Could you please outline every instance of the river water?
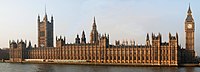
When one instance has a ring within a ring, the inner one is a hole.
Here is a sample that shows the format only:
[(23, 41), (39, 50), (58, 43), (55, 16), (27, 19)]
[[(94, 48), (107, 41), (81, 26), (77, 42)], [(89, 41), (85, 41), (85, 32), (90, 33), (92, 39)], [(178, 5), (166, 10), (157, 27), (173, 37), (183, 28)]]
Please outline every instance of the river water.
[(103, 66), (87, 65), (67, 65), (51, 64), (28, 64), (12, 63), (0, 63), (0, 72), (200, 72), (200, 67), (141, 67), (125, 66)]

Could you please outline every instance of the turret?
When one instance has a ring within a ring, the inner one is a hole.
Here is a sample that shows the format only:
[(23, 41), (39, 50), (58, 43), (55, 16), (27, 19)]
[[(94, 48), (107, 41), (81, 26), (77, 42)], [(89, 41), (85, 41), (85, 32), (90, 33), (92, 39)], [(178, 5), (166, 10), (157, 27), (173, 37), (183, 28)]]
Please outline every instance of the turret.
[(146, 45), (149, 46), (150, 46), (150, 42), (149, 35), (147, 32), (146, 41)]
[(85, 32), (83, 31), (82, 33), (81, 44), (86, 44)]
[(38, 25), (40, 22), (40, 17), (38, 13)]
[(19, 48), (25, 49), (26, 47), (26, 43), (22, 40), (16, 45), (18, 45), (18, 49)]
[(51, 23), (52, 25), (54, 21), (53, 16), (52, 14), (51, 19)]
[(171, 36), (171, 35), (170, 31), (169, 34), (169, 40)]
[(14, 41), (10, 41), (10, 48), (17, 48), (17, 43), (13, 40)]
[(160, 33), (159, 32), (158, 38), (161, 44), (162, 40), (162, 37)]
[(76, 44), (80, 44), (80, 39), (78, 33), (76, 39), (75, 37), (75, 42)]
[(175, 36), (170, 35), (172, 34), (170, 32), (169, 35), (169, 41), (170, 45), (173, 45), (178, 46), (178, 34), (177, 32)]
[(152, 45), (155, 46), (160, 46), (160, 45), (162, 41), (162, 37), (160, 33), (156, 36), (152, 33)]
[(115, 43), (115, 45), (119, 46), (120, 45), (120, 41), (118, 40), (116, 40)]
[(179, 36), (178, 38), (178, 33), (176, 31), (176, 35), (177, 43), (179, 43), (179, 38), (178, 40)]
[(149, 39), (149, 34), (147, 32), (146, 41), (150, 40)]
[(109, 43), (109, 37), (108, 36), (110, 35), (106, 36), (106, 33), (104, 36), (103, 34), (100, 38), (99, 46), (100, 45), (101, 46), (108, 47)]
[(13, 40), (14, 41), (10, 41), (10, 48), (19, 48), (26, 49), (26, 42), (22, 40), (19, 42), (17, 39), (17, 43)]
[(32, 48), (32, 45), (30, 40), (29, 43), (28, 48)]
[(56, 35), (56, 48), (60, 48), (65, 45), (65, 37), (63, 38), (62, 39), (61, 35), (59, 39)]

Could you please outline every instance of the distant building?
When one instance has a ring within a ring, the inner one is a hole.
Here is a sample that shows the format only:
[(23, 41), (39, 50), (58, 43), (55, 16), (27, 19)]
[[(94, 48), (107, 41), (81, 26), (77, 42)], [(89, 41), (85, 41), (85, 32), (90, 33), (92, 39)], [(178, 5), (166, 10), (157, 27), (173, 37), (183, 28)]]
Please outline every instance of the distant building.
[(38, 15), (38, 47), (32, 47), (30, 41), (28, 46), (26, 42), (27, 41), (20, 41), (15, 42), (15, 41), (10, 42), (10, 61), (15, 62), (21, 62), (25, 60), (26, 59), (35, 59), (56, 60), (84, 60), (88, 62), (95, 63), (109, 63), (124, 64), (128, 64), (157, 65), (174, 65), (176, 66), (181, 63), (193, 63), (195, 59), (194, 42), (194, 21), (191, 13), (192, 13), (190, 8), (189, 6), (188, 14), (185, 22), (186, 42), (186, 49), (179, 46), (178, 33), (177, 33), (173, 37), (170, 32), (169, 35), (169, 41), (167, 42), (162, 42), (162, 36), (160, 33), (156, 35), (152, 33), (151, 37), (151, 41), (149, 35), (147, 32), (146, 40), (146, 44), (142, 45), (136, 45), (134, 41), (131, 41), (129, 44), (128, 41), (116, 41), (116, 45), (113, 45), (109, 44), (109, 35), (107, 34), (102, 34), (98, 33), (95, 18), (93, 23), (92, 30), (90, 34), (90, 43), (86, 43), (85, 33), (83, 30), (81, 39), (78, 34), (75, 39), (75, 43), (71, 44), (66, 44), (66, 38), (64, 37), (56, 37), (56, 45), (57, 46), (53, 47), (53, 16), (50, 23), (47, 19), (47, 15), (45, 12), (45, 16), (42, 22), (40, 22), (40, 18)]
[(0, 60), (9, 60), (10, 56), (9, 58), (9, 48), (3, 48), (1, 49), (0, 50)]

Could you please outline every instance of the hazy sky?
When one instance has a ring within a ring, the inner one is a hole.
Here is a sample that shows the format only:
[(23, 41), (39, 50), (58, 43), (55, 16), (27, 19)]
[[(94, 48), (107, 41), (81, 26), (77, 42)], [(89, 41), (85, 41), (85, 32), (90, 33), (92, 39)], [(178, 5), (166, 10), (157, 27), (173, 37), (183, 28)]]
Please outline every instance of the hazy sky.
[(195, 22), (195, 48), (198, 53), (200, 53), (200, 45), (197, 44), (200, 42), (200, 4), (199, 6), (200, 0), (0, 0), (0, 31), (0, 47), (7, 48), (9, 40), (15, 40), (20, 39), (27, 40), (31, 40), (33, 44), (37, 44), (37, 19), (38, 13), (43, 19), (45, 8), (46, 3), (48, 17), (50, 18), (51, 15), (53, 15), (55, 20), (54, 27), (55, 36), (63, 35), (67, 37), (67, 42), (72, 43), (77, 34), (81, 34), (84, 29), (87, 37), (87, 43), (89, 40), (89, 35), (92, 28), (93, 18), (95, 15), (99, 33), (110, 33), (110, 43), (114, 44), (114, 40), (135, 40), (137, 44), (145, 44), (146, 33), (152, 33), (152, 32), (156, 33), (160, 32), (163, 37), (163, 41), (168, 41), (168, 33), (171, 32), (174, 36), (177, 31), (179, 35), (179, 42), (184, 48), (185, 44), (184, 23), (187, 13), (189, 3), (191, 4), (191, 8), (193, 13), (193, 15)]

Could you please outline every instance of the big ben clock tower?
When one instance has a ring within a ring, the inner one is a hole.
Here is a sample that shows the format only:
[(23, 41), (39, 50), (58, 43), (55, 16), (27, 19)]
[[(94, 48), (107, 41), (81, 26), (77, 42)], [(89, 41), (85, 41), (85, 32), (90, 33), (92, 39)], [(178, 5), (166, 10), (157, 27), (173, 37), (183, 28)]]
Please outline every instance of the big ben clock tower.
[(194, 49), (194, 36), (195, 26), (192, 14), (192, 12), (190, 7), (190, 5), (187, 13), (187, 16), (185, 22), (185, 26), (186, 40), (186, 50), (188, 50), (193, 51)]
[(187, 16), (185, 22), (185, 26), (186, 40), (186, 56), (184, 58), (188, 59), (184, 61), (187, 63), (194, 63), (195, 62), (195, 58), (194, 43), (194, 37), (195, 27), (194, 20), (192, 14), (192, 12), (190, 7), (190, 5), (187, 13)]

